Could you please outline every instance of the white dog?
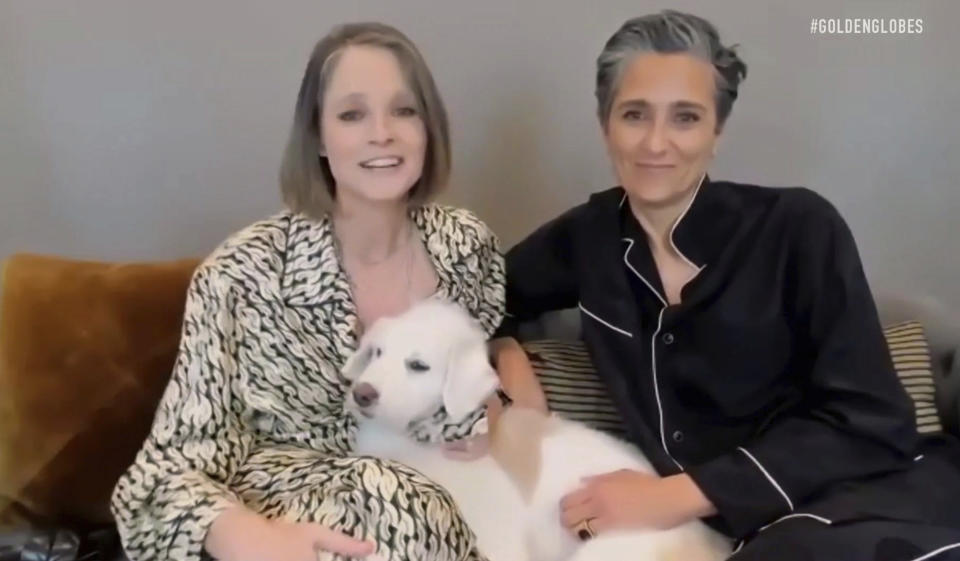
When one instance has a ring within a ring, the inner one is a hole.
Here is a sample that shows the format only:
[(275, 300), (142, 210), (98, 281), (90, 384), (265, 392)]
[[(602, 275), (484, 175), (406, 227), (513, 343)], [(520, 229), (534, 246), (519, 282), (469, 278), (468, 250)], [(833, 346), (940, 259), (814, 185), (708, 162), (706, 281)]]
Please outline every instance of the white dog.
[(654, 473), (646, 459), (633, 447), (606, 434), (562, 418), (514, 406), (506, 409), (490, 437), (490, 453), (472, 461), (455, 460), (445, 453), (439, 443), (420, 444), (411, 437), (411, 427), (441, 421), (445, 410), (448, 423), (458, 423), (477, 410), (499, 385), (496, 373), (488, 363), (484, 333), (460, 307), (431, 299), (415, 306), (401, 316), (379, 320), (364, 336), (356, 353), (346, 363), (343, 375), (353, 382), (347, 406), (360, 420), (355, 453), (395, 460), (410, 466), (446, 488), (457, 503), (465, 519), (477, 536), (479, 549), (493, 561), (640, 561), (718, 561), (730, 555), (730, 542), (697, 520), (667, 531), (637, 531), (607, 532), (585, 542), (576, 539), (561, 525), (559, 504), (562, 497), (575, 490), (586, 476), (626, 469)]

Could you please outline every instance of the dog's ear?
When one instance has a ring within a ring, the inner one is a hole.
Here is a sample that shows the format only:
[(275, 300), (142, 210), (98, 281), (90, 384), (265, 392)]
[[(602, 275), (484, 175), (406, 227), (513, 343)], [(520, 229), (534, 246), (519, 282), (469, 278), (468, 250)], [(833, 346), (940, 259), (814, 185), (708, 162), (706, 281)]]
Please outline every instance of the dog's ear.
[(451, 353), (443, 385), (442, 400), (447, 414), (454, 423), (461, 421), (483, 404), (499, 385), (499, 378), (489, 362), (485, 342), (481, 335), (455, 347)]
[(362, 374), (369, 364), (372, 357), (373, 347), (369, 342), (366, 343), (362, 342), (359, 348), (348, 358), (341, 371), (342, 376), (349, 381), (354, 381)]
[(359, 341), (357, 350), (348, 358), (341, 370), (342, 376), (346, 379), (352, 381), (356, 380), (366, 369), (373, 357), (373, 351), (379, 347), (379, 342), (382, 341), (381, 333), (390, 322), (390, 318), (385, 317), (377, 320), (364, 334)]

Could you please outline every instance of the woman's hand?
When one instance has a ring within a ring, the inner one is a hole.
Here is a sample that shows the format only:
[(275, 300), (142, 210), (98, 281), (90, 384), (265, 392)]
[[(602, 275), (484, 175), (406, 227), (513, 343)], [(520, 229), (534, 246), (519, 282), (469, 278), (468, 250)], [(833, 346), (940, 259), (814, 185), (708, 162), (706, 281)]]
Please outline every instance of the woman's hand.
[[(489, 345), (491, 356), (499, 377), (501, 387), (515, 404), (547, 412), (547, 403), (545, 395), (523, 349), (514, 338), (499, 338), (491, 341)], [(450, 458), (465, 461), (475, 460), (487, 454), (490, 448), (489, 433), (494, 431), (502, 411), (502, 405), (499, 396), (494, 394), (485, 403), (487, 415), (487, 430), (482, 433), (449, 443), (444, 444), (444, 454)]]
[(669, 529), (697, 518), (714, 514), (716, 509), (687, 474), (680, 474), (663, 478), (631, 470), (620, 470), (614, 472), (586, 478), (582, 487), (564, 497), (560, 504), (562, 524), (576, 537), (581, 522), (589, 519), (591, 527), (597, 534), (612, 529), (644, 528)]
[(224, 512), (215, 519), (207, 535), (204, 546), (209, 554), (220, 561), (316, 561), (325, 557), (318, 556), (319, 552), (339, 553), (348, 557), (363, 558), (373, 553), (376, 544), (356, 539), (318, 524), (310, 523), (296, 523), (269, 520), (243, 507), (238, 506)]
[(494, 364), (499, 376), (502, 388), (515, 404), (545, 412), (549, 410), (544, 392), (523, 348), (515, 339), (507, 337), (492, 340), (489, 345)]

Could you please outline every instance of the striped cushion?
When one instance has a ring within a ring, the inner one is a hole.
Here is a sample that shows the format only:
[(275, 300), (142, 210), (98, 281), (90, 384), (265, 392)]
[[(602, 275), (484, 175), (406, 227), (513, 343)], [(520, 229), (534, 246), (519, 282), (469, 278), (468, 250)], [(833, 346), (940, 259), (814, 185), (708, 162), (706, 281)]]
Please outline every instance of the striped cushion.
[[(597, 377), (587, 350), (581, 341), (540, 340), (522, 343), (533, 368), (544, 390), (551, 411), (601, 430), (620, 436), (625, 435), (625, 427), (604, 385)], [(885, 327), (884, 331), (898, 376), (914, 403), (918, 432), (931, 433), (943, 431), (935, 406), (935, 389), (930, 352), (922, 325), (915, 320)]]
[(917, 321), (909, 321), (885, 327), (884, 332), (898, 376), (912, 399), (915, 409), (917, 426), (919, 433), (929, 433), (942, 432), (943, 428), (937, 413), (935, 398), (935, 384), (932, 369), (932, 361), (929, 347), (922, 324)]
[(550, 410), (563, 416), (603, 431), (622, 437), (626, 432), (621, 418), (604, 385), (596, 375), (591, 359), (583, 343), (579, 341), (542, 340), (523, 343), (524, 348), (544, 390)]

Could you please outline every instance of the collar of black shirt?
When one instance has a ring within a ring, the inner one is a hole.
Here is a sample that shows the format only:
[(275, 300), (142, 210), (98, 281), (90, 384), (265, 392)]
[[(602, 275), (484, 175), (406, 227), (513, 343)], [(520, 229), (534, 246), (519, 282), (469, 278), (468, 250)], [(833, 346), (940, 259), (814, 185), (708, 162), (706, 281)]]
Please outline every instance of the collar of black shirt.
[[(715, 261), (733, 236), (739, 222), (741, 206), (738, 197), (729, 184), (722, 182), (712, 182), (709, 176), (705, 176), (689, 205), (673, 228), (671, 239), (678, 252), (697, 267), (701, 268)], [(625, 199), (625, 192), (620, 188), (621, 196), (617, 206), (623, 240), (631, 239), (635, 244), (647, 242), (646, 234), (633, 215)]]

